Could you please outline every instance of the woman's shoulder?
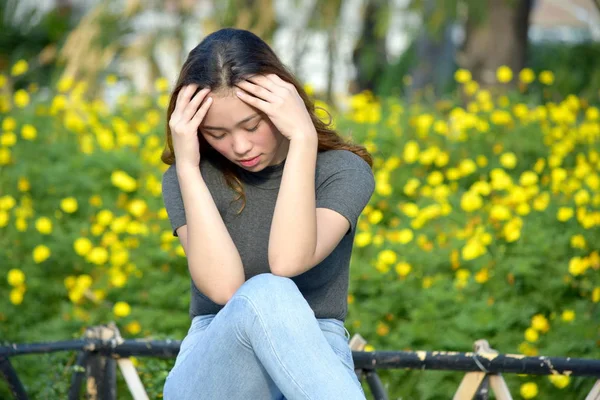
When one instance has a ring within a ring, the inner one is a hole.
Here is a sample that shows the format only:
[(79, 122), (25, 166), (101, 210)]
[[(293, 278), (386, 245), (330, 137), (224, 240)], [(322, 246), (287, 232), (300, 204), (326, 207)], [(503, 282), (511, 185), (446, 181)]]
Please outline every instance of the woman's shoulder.
[(317, 170), (331, 174), (339, 171), (348, 169), (371, 170), (371, 168), (367, 162), (361, 157), (352, 151), (341, 149), (334, 150), (329, 150), (319, 153), (317, 157)]

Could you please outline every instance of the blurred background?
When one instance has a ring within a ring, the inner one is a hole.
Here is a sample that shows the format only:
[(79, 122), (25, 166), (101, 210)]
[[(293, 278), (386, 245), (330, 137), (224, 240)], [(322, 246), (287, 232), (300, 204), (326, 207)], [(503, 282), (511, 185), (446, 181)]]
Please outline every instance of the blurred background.
[[(265, 39), (300, 80), (317, 105), (329, 113), (338, 132), (364, 145), (373, 154), (376, 191), (360, 220), (352, 261), (347, 329), (367, 339), (367, 350), (471, 351), (474, 341), (483, 337), (500, 353), (600, 358), (600, 67), (600, 1), (594, 0), (109, 0), (3, 0), (0, 4), (0, 306), (0, 343), (80, 339), (85, 327), (115, 321), (125, 338), (182, 339), (188, 329), (189, 281), (183, 249), (171, 233), (161, 194), (161, 176), (168, 166), (159, 160), (165, 145), (165, 116), (172, 86), (189, 51), (208, 34), (224, 26), (248, 29)], [(13, 363), (32, 398), (65, 399), (76, 355), (56, 353), (15, 358)], [(457, 389), (462, 372), (386, 370), (380, 373), (391, 399), (448, 399)], [(506, 374), (513, 398), (585, 398), (594, 380), (560, 375), (550, 377)], [(160, 398), (162, 386), (174, 360), (133, 359), (150, 398)], [(11, 398), (4, 382), (0, 380), (0, 398)], [(130, 396), (119, 376), (119, 398)]]

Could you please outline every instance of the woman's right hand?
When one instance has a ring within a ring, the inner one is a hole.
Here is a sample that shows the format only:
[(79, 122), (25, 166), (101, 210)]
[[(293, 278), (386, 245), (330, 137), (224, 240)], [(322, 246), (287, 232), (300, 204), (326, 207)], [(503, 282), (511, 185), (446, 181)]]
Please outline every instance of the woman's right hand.
[(198, 87), (198, 84), (191, 84), (182, 87), (178, 94), (176, 102), (176, 106), (170, 118), (169, 123), (176, 162), (178, 166), (190, 166), (197, 168), (200, 163), (199, 134), (198, 129), (212, 102), (210, 97), (203, 102), (210, 91), (210, 88), (203, 88), (190, 100), (191, 97)]

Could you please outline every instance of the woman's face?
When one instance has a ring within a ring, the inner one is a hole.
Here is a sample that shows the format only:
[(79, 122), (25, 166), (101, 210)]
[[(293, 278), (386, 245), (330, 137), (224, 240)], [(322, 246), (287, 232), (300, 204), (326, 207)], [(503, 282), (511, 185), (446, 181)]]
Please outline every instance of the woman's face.
[[(280, 133), (264, 113), (240, 100), (234, 93), (229, 94), (209, 93), (213, 100), (205, 117), (199, 127), (201, 133), (207, 142), (217, 151), (233, 163), (250, 171), (257, 172), (270, 165), (280, 164), (286, 158), (289, 145), (289, 140)], [(255, 159), (249, 162), (241, 162), (250, 159)]]

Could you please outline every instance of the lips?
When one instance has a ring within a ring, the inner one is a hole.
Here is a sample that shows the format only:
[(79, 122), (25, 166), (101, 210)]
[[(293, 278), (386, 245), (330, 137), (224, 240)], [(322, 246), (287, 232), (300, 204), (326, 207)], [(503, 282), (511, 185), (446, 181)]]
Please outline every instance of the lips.
[(253, 160), (257, 158), (259, 156), (255, 156), (255, 157), (248, 159), (244, 159), (238, 160), (241, 162), (248, 162)]

